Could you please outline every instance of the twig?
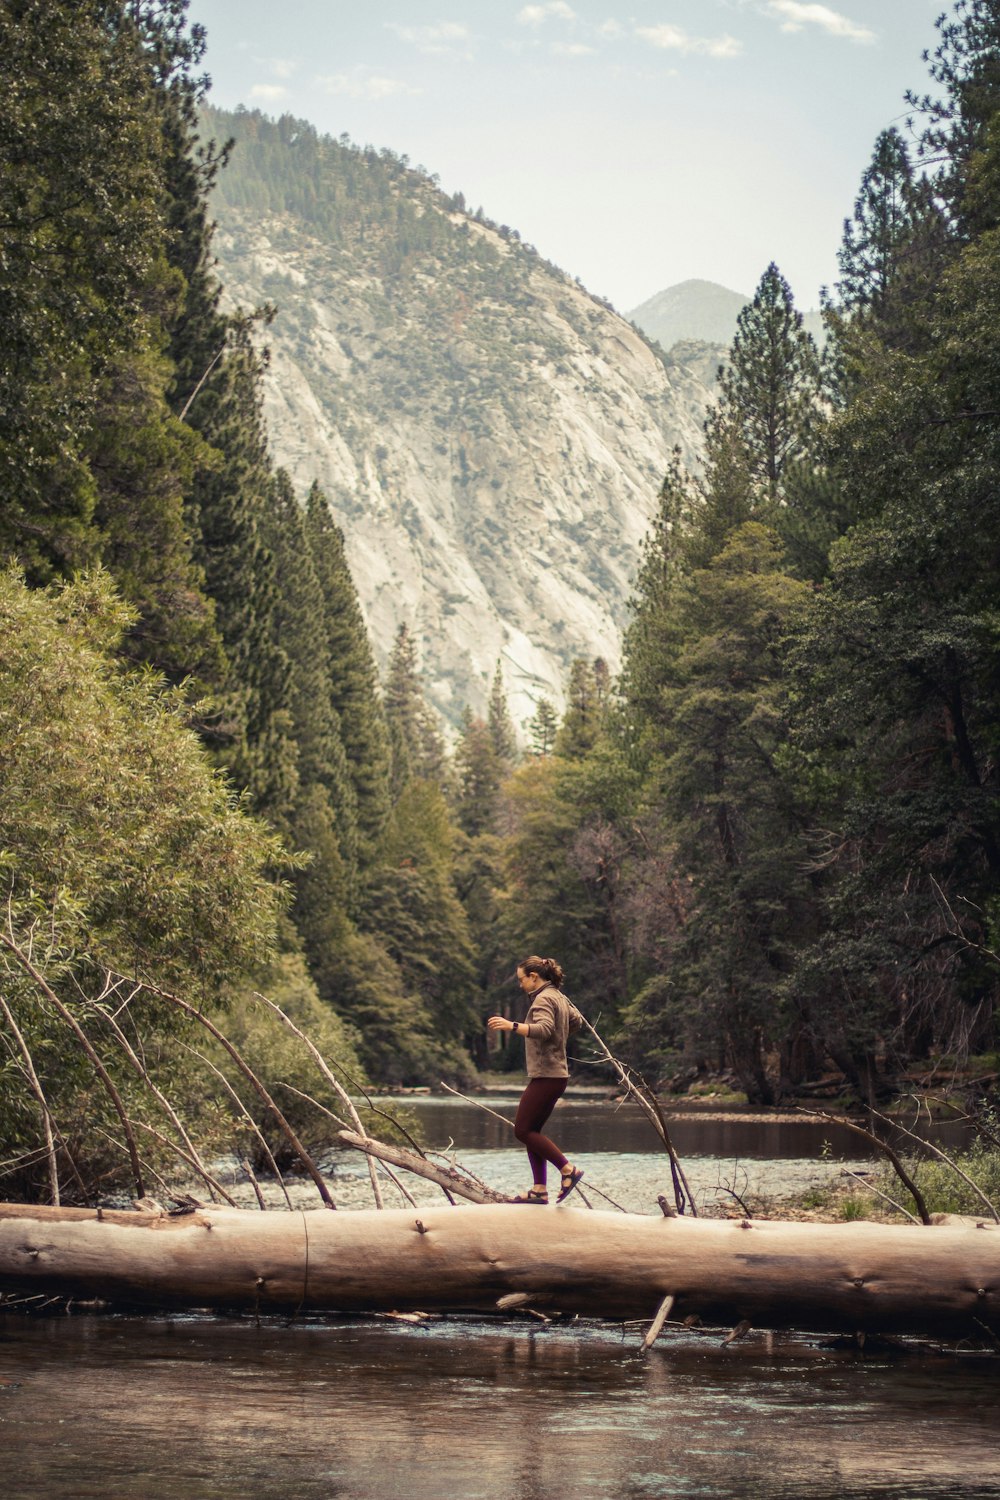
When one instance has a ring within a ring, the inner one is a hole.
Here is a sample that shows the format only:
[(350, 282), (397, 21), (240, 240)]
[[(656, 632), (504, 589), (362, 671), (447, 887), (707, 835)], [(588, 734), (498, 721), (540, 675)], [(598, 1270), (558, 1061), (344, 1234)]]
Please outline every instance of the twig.
[(34, 1065), (30, 1050), (5, 999), (0, 995), (0, 1006), (22, 1054), (23, 1066), (30, 1086), (40, 1107), (45, 1137), (50, 1185), (51, 1205), (58, 1207), (60, 1203), (60, 1187), (53, 1129), (53, 1117)]
[(456, 1089), (441, 1081), (439, 1085), (449, 1093), (469, 1104), (482, 1110), (497, 1120), (514, 1129), (513, 1121), (479, 1101), (466, 1096)]
[(891, 1128), (897, 1129), (947, 1164), (972, 1190), (992, 1215), (994, 1221), (1000, 1223), (1000, 1213), (990, 1199), (965, 1171), (941, 1149), (903, 1126), (872, 1109), (871, 1114)]
[(241, 1166), (250, 1180), (260, 1211), (266, 1211), (266, 1203), (251, 1162), (248, 1156), (240, 1157)]
[(162, 1145), (173, 1151), (197, 1171), (211, 1191), (218, 1193), (230, 1207), (238, 1207), (235, 1201), (214, 1177), (201, 1166), (197, 1157), (187, 1151), (155, 1128), (140, 1120), (136, 1120), (138, 1127), (151, 1135)]
[(669, 1294), (664, 1297), (644, 1338), (639, 1352), (645, 1355), (661, 1332), (672, 1309), (675, 1301), (675, 1294)]
[(142, 981), (143, 988), (174, 1005), (209, 1032), (222, 1046), (275, 1117), (279, 1127), (315, 1184), (322, 1200), (328, 1208), (335, 1209), (336, 1205), (313, 1158), (301, 1142), (268, 1090), (234, 1045), (212, 1021), (195, 1007), (180, 997), (148, 981)]
[(847, 1168), (842, 1168), (842, 1175), (850, 1178), (866, 1189), (879, 1197), (912, 1222), (916, 1224), (920, 1222), (915, 1216), (876, 1186), (870, 1183), (861, 1175)]
[(106, 1068), (76, 1019), (47, 983), (30, 958), (13, 939), (0, 931), (0, 941), (13, 955), (15, 960), (34, 981), (73, 1033), (109, 1096), (121, 1123), (128, 1149), (136, 1197), (142, 1199), (145, 1193), (138, 1150), (129, 1119), (120, 1095)]
[(837, 1116), (812, 1108), (807, 1110), (795, 1105), (792, 1112), (805, 1115), (811, 1115), (848, 1129), (866, 1139), (889, 1159), (898, 1176), (913, 1198), (922, 1223), (926, 1226), (932, 1222), (922, 1193), (903, 1165), (898, 1155), (888, 1143), (879, 1138), (872, 1132), (843, 1117)]
[(601, 1055), (600, 1060), (611, 1064), (618, 1076), (620, 1081), (638, 1102), (653, 1124), (664, 1145), (670, 1161), (673, 1188), (678, 1214), (684, 1214), (686, 1205), (690, 1207), (692, 1217), (698, 1217), (695, 1201), (679, 1158), (673, 1145), (665, 1117), (654, 1091), (643, 1078), (636, 1084), (631, 1071), (612, 1053), (591, 1023), (584, 1018), (583, 1023), (599, 1047)]
[[(293, 1211), (293, 1205), (281, 1172), (267, 1142), (260, 1128), (254, 1120), (230, 1082), (218, 1067), (199, 1051), (188, 1044), (182, 1043), (184, 1047), (208, 1067), (221, 1082), (249, 1126), (257, 1138), (260, 1145), (285, 1198), (289, 1211)], [(265, 1206), (258, 1190), (257, 1193), (258, 1201), (261, 1208)]]
[[(257, 996), (279, 1019), (284, 1026), (303, 1043), (316, 1062), (324, 1077), (344, 1104), (357, 1131), (363, 1135), (367, 1133), (352, 1100), (332, 1072), (318, 1049), (312, 1041), (290, 1018), (277, 1004), (258, 992)], [(373, 1162), (369, 1158), (369, 1171), (376, 1208), (382, 1210), (384, 1206)]]

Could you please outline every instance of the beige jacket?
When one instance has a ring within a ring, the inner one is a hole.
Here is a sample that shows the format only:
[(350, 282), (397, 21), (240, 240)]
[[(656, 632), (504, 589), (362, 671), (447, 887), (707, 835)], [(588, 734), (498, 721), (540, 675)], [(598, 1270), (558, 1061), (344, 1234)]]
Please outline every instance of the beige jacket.
[(534, 992), (527, 1015), (526, 1054), (526, 1067), (529, 1078), (569, 1077), (566, 1053), (568, 1035), (580, 1029), (583, 1023), (581, 1014), (566, 996), (553, 985), (547, 984)]

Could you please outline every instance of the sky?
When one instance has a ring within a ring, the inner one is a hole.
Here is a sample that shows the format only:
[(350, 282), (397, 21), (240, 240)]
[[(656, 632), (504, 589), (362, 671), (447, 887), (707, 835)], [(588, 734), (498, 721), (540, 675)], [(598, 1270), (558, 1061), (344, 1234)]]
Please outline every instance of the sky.
[(777, 262), (803, 311), (818, 305), (819, 288), (836, 280), (836, 250), (877, 134), (892, 123), (906, 129), (905, 89), (929, 87), (923, 51), (935, 44), (934, 22), (948, 0), (571, 0), (190, 0), (190, 18), (206, 26), (212, 103), (304, 118), (325, 133), (397, 152), (533, 245), (546, 257), (625, 313), (675, 283), (698, 277), (750, 294), (770, 261)]

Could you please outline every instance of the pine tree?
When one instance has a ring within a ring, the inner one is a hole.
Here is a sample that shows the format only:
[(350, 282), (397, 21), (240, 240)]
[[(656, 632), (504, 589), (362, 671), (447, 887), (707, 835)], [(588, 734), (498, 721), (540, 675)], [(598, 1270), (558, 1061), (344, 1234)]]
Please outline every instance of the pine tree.
[(513, 722), (511, 718), (504, 683), (501, 661), (498, 659), (491, 687), (487, 718), (487, 724), (494, 752), (501, 767), (508, 769), (512, 768), (517, 758), (517, 742)]
[(595, 747), (603, 722), (603, 714), (596, 681), (594, 664), (578, 657), (571, 665), (567, 690), (567, 705), (554, 745), (555, 754), (570, 759), (580, 759)]
[[(927, 189), (926, 181), (915, 178), (906, 142), (894, 126), (878, 135), (870, 164), (863, 175), (852, 218), (846, 221), (838, 259), (841, 278), (836, 285), (837, 305), (850, 314), (865, 309), (884, 324), (892, 302), (900, 300), (907, 282), (915, 292), (924, 288), (928, 261), (940, 261), (940, 256), (931, 256), (932, 247), (943, 241), (944, 225)], [(921, 256), (926, 274), (918, 279)]]
[(707, 428), (708, 468), (732, 435), (746, 467), (755, 503), (775, 502), (781, 497), (783, 476), (788, 465), (805, 454), (809, 430), (821, 392), (820, 366), (815, 345), (794, 305), (789, 287), (773, 261), (764, 272), (751, 303), (741, 311), (727, 363), (721, 372), (719, 405)]
[(384, 701), (392, 754), (392, 792), (395, 800), (412, 777), (441, 784), (444, 776), (444, 744), (421, 689), (415, 641), (405, 623), (399, 626), (387, 668)]
[[(303, 516), (287, 475), (281, 470), (275, 475), (267, 538), (274, 558), (277, 599), (275, 622), (279, 639), (292, 667), (289, 703), (297, 755), (298, 791), (289, 829), (298, 847), (313, 849), (314, 862), (296, 881), (301, 891), (318, 879), (316, 847), (306, 839), (302, 825), (304, 808), (308, 822), (314, 827), (328, 823), (336, 847), (339, 869), (322, 876), (328, 894), (340, 883), (340, 903), (343, 907), (357, 879), (357, 812), (353, 783), (329, 689), (331, 676), (323, 611), (323, 596), (309, 550)], [(333, 897), (325, 893), (324, 906)]]
[(138, 615), (122, 648), (131, 659), (151, 663), (176, 681), (192, 677), (196, 693), (220, 684), (226, 669), (202, 575), (194, 561), (186, 501), (194, 469), (207, 455), (192, 432), (171, 415), (165, 393), (172, 376), (168, 330), (183, 289), (171, 263), (161, 215), (172, 172), (162, 124), (175, 99), (198, 90), (191, 74), (200, 54), (199, 28), (185, 31), (184, 5), (148, 7), (41, 0), (35, 5), (0, 8), (0, 220), (4, 241), (0, 288), (0, 550), (17, 557), (34, 583), (102, 561)]
[(363, 869), (372, 862), (389, 812), (389, 741), (370, 644), (345, 556), (343, 535), (333, 520), (323, 492), (314, 484), (306, 500), (305, 527), (310, 553), (323, 596), (323, 613), (330, 670), (330, 706), (335, 712), (353, 786), (357, 810), (359, 866)]
[(544, 697), (538, 700), (535, 713), (530, 722), (529, 729), (533, 754), (537, 756), (546, 756), (553, 751), (559, 724), (557, 712), (549, 699)]
[(459, 826), (470, 838), (497, 831), (503, 765), (497, 753), (495, 740), (489, 724), (466, 711), (455, 753), (455, 767), (458, 784), (457, 815)]

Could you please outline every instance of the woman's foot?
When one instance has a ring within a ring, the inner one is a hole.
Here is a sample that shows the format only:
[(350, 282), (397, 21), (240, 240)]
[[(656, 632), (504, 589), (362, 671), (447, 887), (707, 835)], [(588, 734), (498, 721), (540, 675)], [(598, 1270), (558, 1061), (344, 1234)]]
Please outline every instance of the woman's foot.
[(561, 1185), (556, 1202), (561, 1202), (566, 1199), (582, 1179), (584, 1174), (582, 1169), (577, 1168), (568, 1162), (561, 1171)]
[(510, 1201), (521, 1204), (534, 1204), (544, 1206), (548, 1204), (548, 1193), (546, 1187), (535, 1184), (526, 1193), (516, 1196)]

